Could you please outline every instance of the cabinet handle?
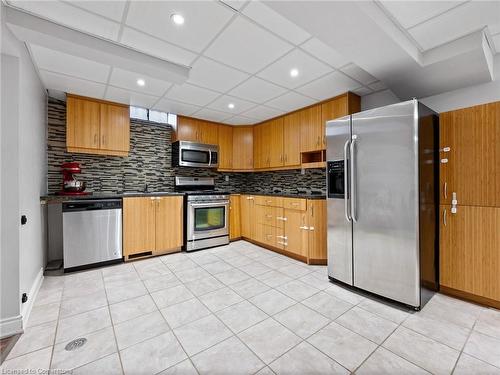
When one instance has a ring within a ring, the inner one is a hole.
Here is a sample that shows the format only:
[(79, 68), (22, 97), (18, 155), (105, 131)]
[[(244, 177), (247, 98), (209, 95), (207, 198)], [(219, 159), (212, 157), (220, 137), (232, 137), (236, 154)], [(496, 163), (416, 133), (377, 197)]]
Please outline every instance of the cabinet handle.
[(298, 228), (305, 230), (309, 230), (309, 227), (305, 226), (301, 226)]
[(443, 210), (443, 224), (446, 228), (447, 224), (447, 211), (445, 207)]
[(265, 215), (266, 218), (272, 218), (272, 215)]
[(277, 243), (282, 245), (286, 246), (289, 244), (287, 242), (279, 241), (277, 241)]
[(297, 202), (292, 202), (291, 205), (293, 206), (297, 206), (300, 204)]
[(314, 231), (316, 229), (313, 227), (309, 227), (309, 228), (310, 231)]
[(445, 200), (447, 197), (447, 182), (444, 182), (443, 192)]
[(285, 217), (276, 217), (277, 220), (286, 221), (287, 221), (287, 218)]
[(287, 236), (283, 236), (279, 235), (275, 237), (280, 238), (282, 239), (287, 240)]

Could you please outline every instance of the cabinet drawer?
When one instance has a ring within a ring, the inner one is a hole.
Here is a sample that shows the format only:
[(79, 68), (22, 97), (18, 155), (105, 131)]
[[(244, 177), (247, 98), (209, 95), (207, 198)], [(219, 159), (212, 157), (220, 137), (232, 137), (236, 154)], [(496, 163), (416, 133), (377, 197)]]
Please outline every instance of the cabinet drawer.
[(276, 247), (276, 234), (277, 228), (263, 224), (257, 224), (256, 239), (257, 241), (270, 246)]
[(305, 211), (307, 207), (307, 203), (305, 199), (297, 198), (282, 198), (283, 200), (283, 208), (288, 209), (292, 209), (296, 210)]
[(268, 196), (256, 196), (255, 199), (255, 204), (263, 206), (278, 207), (282, 207), (283, 205), (283, 199), (282, 197)]
[(283, 228), (283, 222), (284, 224), (283, 215), (283, 209), (278, 207), (259, 206), (259, 208), (257, 211), (259, 215), (257, 218), (257, 223), (280, 228)]

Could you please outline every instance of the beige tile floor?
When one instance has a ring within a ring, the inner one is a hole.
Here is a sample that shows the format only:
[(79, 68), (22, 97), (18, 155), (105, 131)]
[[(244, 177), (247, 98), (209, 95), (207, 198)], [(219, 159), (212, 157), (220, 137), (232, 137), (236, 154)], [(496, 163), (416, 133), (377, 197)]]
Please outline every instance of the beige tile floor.
[[(0, 369), (0, 374), (12, 369), (64, 369), (76, 374), (345, 374), (352, 372), (363, 374), (500, 374), (500, 312), (436, 294), (423, 310), (416, 313), (389, 305), (330, 283), (324, 266), (309, 266), (243, 241), (226, 246), (194, 253), (180, 253), (63, 276), (45, 278), (25, 331)], [(78, 338), (88, 339), (83, 346), (73, 351), (64, 350), (67, 343)]]

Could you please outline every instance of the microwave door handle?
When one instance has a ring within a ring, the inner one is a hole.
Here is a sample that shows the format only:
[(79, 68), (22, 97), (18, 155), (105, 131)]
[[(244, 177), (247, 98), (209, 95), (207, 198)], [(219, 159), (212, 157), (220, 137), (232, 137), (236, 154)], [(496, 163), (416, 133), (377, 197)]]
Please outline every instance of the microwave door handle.
[(211, 166), (212, 166), (212, 152), (213, 151), (209, 150), (209, 161), (208, 165)]
[(354, 156), (355, 152), (355, 146), (357, 138), (357, 135), (352, 135), (352, 140), (350, 146), (350, 166), (351, 164), (350, 173), (350, 188), (351, 192), (350, 196), (351, 206), (351, 215), (353, 222), (357, 223), (356, 200), (356, 181), (355, 158)]
[(348, 175), (349, 177), (348, 170), (348, 158), (347, 156), (348, 152), (349, 140), (347, 140), (344, 145), (344, 211), (347, 221), (352, 221), (352, 219), (349, 210), (349, 201), (350, 199), (349, 190)]

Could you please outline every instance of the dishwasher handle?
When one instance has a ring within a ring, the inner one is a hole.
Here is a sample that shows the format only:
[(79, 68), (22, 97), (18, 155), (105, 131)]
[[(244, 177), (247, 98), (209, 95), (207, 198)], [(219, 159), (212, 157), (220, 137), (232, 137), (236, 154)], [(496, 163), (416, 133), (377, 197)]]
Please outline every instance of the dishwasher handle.
[(99, 210), (122, 209), (122, 199), (103, 199), (101, 200), (91, 200), (64, 202), (62, 205), (62, 212), (73, 212), (88, 211)]

